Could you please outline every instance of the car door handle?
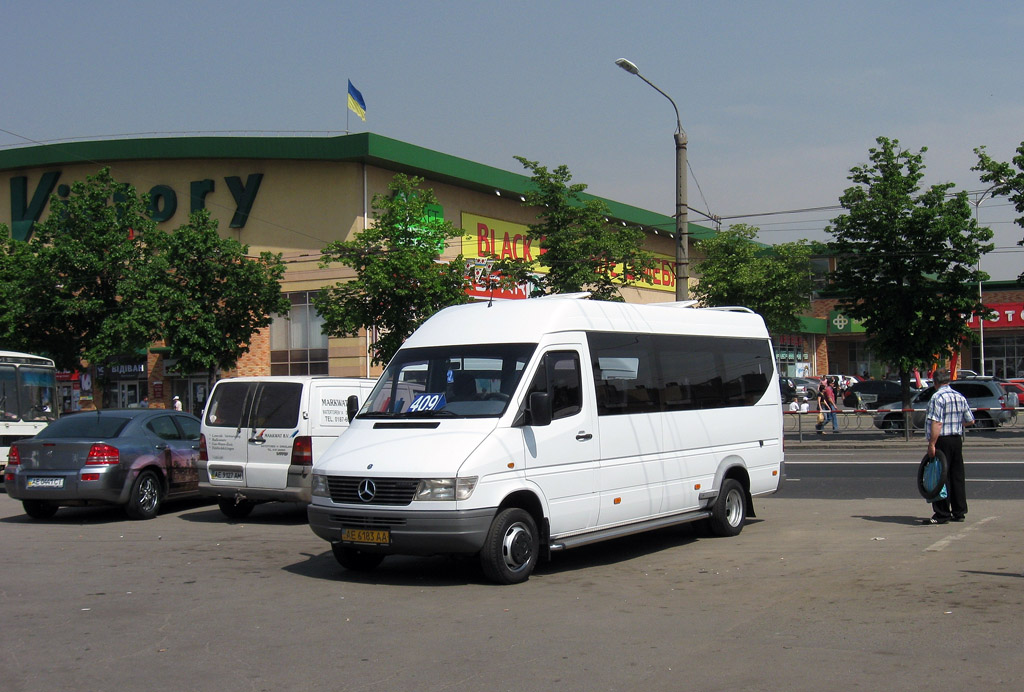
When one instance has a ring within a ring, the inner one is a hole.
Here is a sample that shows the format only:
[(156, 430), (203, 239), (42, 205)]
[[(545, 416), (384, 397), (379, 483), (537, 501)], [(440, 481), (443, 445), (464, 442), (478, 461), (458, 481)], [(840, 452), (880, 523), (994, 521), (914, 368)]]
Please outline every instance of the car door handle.
[(260, 438), (254, 437), (255, 438), (250, 438), (248, 441), (250, 444), (261, 445), (265, 444), (266, 440), (264, 438)]
[(576, 435), (576, 441), (587, 441), (592, 439), (593, 435), (584, 431), (579, 431)]
[(155, 445), (156, 450), (165, 450), (168, 448), (168, 444), (162, 443), (160, 444)]

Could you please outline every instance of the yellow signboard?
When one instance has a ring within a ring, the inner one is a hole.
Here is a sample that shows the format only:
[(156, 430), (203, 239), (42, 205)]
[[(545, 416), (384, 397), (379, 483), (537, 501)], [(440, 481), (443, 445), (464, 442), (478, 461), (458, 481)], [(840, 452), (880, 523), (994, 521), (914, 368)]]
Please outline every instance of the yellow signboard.
[[(467, 259), (492, 256), (498, 259), (520, 259), (534, 263), (544, 251), (534, 241), (528, 239), (528, 226), (467, 213), (462, 213), (462, 254)], [(670, 292), (675, 292), (675, 257), (654, 253), (655, 267), (642, 278), (635, 282), (634, 286)], [(621, 264), (614, 269), (614, 276), (622, 277), (623, 269)], [(548, 273), (548, 267), (536, 266), (535, 271), (539, 273)]]

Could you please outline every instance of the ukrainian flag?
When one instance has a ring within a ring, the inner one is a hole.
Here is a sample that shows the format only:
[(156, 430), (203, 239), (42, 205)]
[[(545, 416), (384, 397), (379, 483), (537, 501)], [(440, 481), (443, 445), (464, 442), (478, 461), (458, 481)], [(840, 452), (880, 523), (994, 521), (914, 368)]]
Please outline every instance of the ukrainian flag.
[(365, 114), (366, 107), (362, 95), (352, 84), (350, 80), (348, 82), (348, 108), (354, 112), (365, 122), (366, 119)]

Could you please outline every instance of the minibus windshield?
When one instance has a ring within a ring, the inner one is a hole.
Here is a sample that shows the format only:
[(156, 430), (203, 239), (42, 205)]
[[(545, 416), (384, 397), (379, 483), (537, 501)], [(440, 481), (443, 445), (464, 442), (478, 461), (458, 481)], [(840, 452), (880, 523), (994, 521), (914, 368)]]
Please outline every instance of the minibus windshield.
[(497, 344), (457, 345), (402, 349), (396, 354), (359, 413), (359, 418), (499, 417), (505, 411), (537, 344)]

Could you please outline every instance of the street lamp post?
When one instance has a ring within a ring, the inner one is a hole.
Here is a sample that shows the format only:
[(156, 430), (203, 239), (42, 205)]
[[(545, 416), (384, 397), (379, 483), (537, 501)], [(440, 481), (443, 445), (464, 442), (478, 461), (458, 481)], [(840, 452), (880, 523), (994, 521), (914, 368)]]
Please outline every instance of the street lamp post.
[(674, 136), (676, 155), (676, 231), (675, 235), (676, 245), (676, 299), (680, 301), (689, 300), (689, 241), (687, 191), (687, 136), (681, 125), (678, 107), (671, 97), (641, 74), (635, 64), (623, 57), (614, 62), (629, 73), (637, 76), (668, 99), (675, 110), (677, 121), (677, 129)]
[[(985, 356), (984, 333), (984, 317), (982, 314), (979, 318), (980, 369), (979, 374), (985, 376)], [(983, 192), (979, 194), (973, 204), (975, 208), (976, 225), (980, 225), (979, 210), (981, 204), (987, 196), (991, 197), (991, 194), (1001, 183), (996, 183)], [(983, 298), (982, 282), (979, 277), (978, 287), (979, 301), (981, 303)], [(979, 273), (981, 270), (981, 262), (979, 256), (978, 267)]]

